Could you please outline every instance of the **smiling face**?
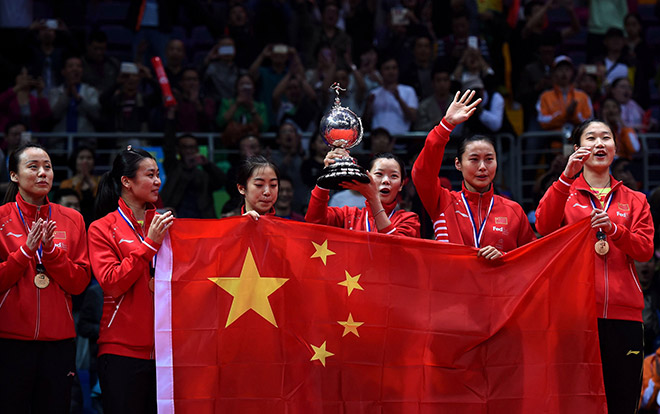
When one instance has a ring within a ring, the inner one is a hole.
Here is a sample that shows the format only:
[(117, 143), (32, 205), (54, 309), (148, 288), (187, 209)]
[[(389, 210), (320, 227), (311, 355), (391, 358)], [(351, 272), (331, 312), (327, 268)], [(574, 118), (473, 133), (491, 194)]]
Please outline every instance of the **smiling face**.
[(49, 156), (42, 148), (28, 147), (19, 155), (17, 171), (10, 171), (10, 179), (18, 185), (19, 192), (25, 201), (34, 204), (38, 204), (51, 191), (54, 174)]
[(272, 167), (268, 166), (256, 168), (248, 179), (246, 187), (237, 183), (238, 190), (245, 198), (245, 210), (249, 212), (253, 210), (262, 215), (269, 212), (277, 200), (279, 185), (277, 176)]
[(140, 163), (136, 172), (135, 177), (131, 178), (126, 177), (122, 177), (123, 192), (128, 192), (132, 193), (132, 198), (141, 203), (155, 203), (158, 199), (158, 193), (161, 183), (159, 175), (159, 169), (155, 160), (151, 158), (144, 158)]
[(468, 190), (481, 193), (487, 191), (496, 174), (497, 168), (497, 162), (495, 150), (493, 146), (490, 142), (483, 140), (476, 140), (468, 143), (460, 157), (455, 158), (455, 167), (462, 173), (465, 184)]
[[(591, 170), (595, 172), (601, 172), (609, 169), (616, 153), (616, 146), (611, 129), (605, 124), (601, 122), (591, 122), (584, 130), (580, 138), (580, 147), (591, 148), (592, 154), (587, 160), (584, 165), (584, 170)], [(579, 148), (575, 145), (575, 149)]]
[(380, 199), (383, 204), (391, 204), (396, 198), (398, 194), (403, 188), (402, 181), (402, 174), (400, 165), (396, 160), (388, 158), (377, 158), (374, 162), (370, 171), (378, 187)]

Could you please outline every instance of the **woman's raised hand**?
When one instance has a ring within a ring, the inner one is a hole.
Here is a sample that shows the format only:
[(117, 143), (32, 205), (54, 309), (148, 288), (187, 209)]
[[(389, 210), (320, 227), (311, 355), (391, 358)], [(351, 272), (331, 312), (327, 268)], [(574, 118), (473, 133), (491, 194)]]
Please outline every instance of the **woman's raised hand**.
[(150, 225), (147, 237), (155, 242), (160, 244), (163, 240), (168, 229), (172, 224), (174, 220), (174, 216), (173, 216), (171, 211), (167, 211), (164, 214), (156, 215), (153, 219)]
[(476, 91), (467, 89), (461, 97), (459, 90), (455, 95), (454, 99), (447, 110), (445, 115), (445, 119), (454, 126), (466, 121), (476, 110), (477, 105), (482, 101), (481, 97), (470, 104), (469, 102), (473, 99)]
[(591, 155), (592, 151), (591, 147), (579, 147), (576, 151), (569, 156), (568, 161), (563, 173), (567, 177), (571, 178), (580, 172), (584, 164)]

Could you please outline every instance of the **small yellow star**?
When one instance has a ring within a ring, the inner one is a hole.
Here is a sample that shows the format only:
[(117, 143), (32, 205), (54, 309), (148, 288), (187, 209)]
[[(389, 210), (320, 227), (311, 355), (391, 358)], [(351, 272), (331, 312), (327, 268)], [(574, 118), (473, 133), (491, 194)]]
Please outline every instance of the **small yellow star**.
[(319, 347), (313, 346), (315, 345), (310, 344), (314, 351), (314, 354), (310, 360), (310, 361), (319, 360), (325, 368), (326, 362), (326, 358), (327, 358), (334, 355), (334, 354), (326, 350), (326, 341), (324, 341), (322, 345)]
[(316, 250), (312, 256), (309, 258), (321, 258), (322, 261), (324, 265), (326, 265), (327, 257), (331, 255), (335, 255), (336, 253), (328, 249), (327, 245), (328, 241), (326, 240), (325, 240), (322, 245), (320, 245), (312, 241), (313, 246)]
[(233, 299), (226, 325), (226, 328), (246, 312), (251, 309), (268, 321), (276, 327), (277, 325), (268, 297), (282, 286), (289, 279), (283, 278), (262, 278), (260, 275), (250, 249), (248, 249), (241, 272), (240, 277), (212, 277), (208, 279), (232, 295)]
[(336, 321), (345, 328), (342, 337), (346, 336), (348, 333), (352, 333), (358, 337), (359, 337), (359, 332), (358, 334), (357, 328), (363, 324), (365, 323), (363, 322), (358, 322), (354, 321), (351, 313), (349, 311), (349, 315), (347, 321)]
[(338, 283), (339, 285), (346, 286), (348, 291), (348, 296), (350, 296), (353, 290), (356, 289), (360, 290), (364, 290), (359, 284), (358, 282), (361, 275), (359, 274), (353, 277), (346, 271), (345, 272), (346, 276), (346, 280)]

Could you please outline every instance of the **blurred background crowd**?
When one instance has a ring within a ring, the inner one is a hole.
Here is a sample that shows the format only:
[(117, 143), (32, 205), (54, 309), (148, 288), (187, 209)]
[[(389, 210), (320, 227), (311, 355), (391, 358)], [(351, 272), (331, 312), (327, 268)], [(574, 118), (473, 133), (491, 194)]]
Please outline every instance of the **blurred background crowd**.
[[(320, 119), (332, 106), (335, 96), (329, 87), (337, 81), (342, 87), (340, 102), (362, 118), (366, 139), (351, 152), (362, 163), (378, 152), (395, 152), (411, 167), (428, 133), (441, 119), (457, 90), (474, 89), (483, 100), (476, 115), (454, 131), (451, 147), (464, 135), (487, 134), (496, 140), (501, 171), (496, 191), (521, 203), (534, 223), (534, 207), (547, 187), (559, 176), (565, 164), (565, 137), (577, 123), (592, 117), (603, 119), (616, 134), (618, 156), (611, 173), (630, 187), (647, 193), (658, 229), (660, 191), (652, 189), (660, 180), (660, 154), (659, 115), (660, 9), (655, 0), (235, 0), (143, 0), (85, 1), (0, 0), (0, 174), (0, 190), (8, 180), (6, 155), (27, 139), (39, 142), (53, 155), (58, 189), (50, 199), (79, 209), (90, 224), (99, 175), (108, 170), (115, 152), (130, 143), (156, 152), (164, 176), (161, 207), (174, 211), (177, 217), (213, 218), (236, 214), (241, 207), (234, 176), (237, 163), (249, 155), (265, 155), (277, 164), (283, 174), (276, 211), (282, 217), (301, 220), (329, 147), (317, 131)], [(658, 347), (660, 291), (655, 260), (639, 265), (649, 309), (645, 316), (649, 355)], [(408, 183), (399, 203), (421, 216), (423, 237), (432, 238), (431, 225), (412, 184)], [(345, 191), (334, 194), (329, 205), (365, 205), (361, 195)], [(164, 93), (151, 58), (160, 56), (172, 93)], [(442, 171), (448, 187), (461, 185), (451, 160)]]

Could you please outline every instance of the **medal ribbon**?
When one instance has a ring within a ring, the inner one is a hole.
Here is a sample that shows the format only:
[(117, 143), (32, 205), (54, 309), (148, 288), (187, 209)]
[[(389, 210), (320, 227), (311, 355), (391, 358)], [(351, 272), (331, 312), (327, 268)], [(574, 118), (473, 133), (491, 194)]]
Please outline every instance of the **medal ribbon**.
[[(604, 211), (607, 211), (611, 203), (613, 194), (611, 190), (606, 201), (606, 202), (603, 208)], [(597, 208), (593, 200), (593, 197), (590, 197), (590, 202), (594, 210), (595, 209)]]
[[(19, 213), (19, 215), (28, 233), (30, 232), (30, 229), (26, 222), (24, 218), (24, 216), (17, 202), (15, 202), (15, 204)], [(43, 263), (42, 262), (43, 248), (42, 243), (40, 240), (39, 246), (36, 253), (37, 253), (37, 259), (39, 264)], [(50, 220), (51, 216), (51, 206), (49, 205), (48, 221)], [(27, 234), (26, 237), (27, 239)]]
[[(365, 215), (365, 222), (366, 224), (367, 232), (370, 232), (371, 230), (371, 226), (369, 221), (368, 212), (368, 208)], [(388, 217), (390, 220), (397, 208), (395, 207), (392, 211)], [(375, 216), (374, 219), (375, 221)]]
[[(144, 242), (144, 239), (136, 229), (129, 219), (127, 215), (122, 211), (120, 207), (118, 207), (117, 211), (118, 211), (120, 215), (130, 227), (140, 240), (142, 242)], [(157, 253), (156, 253), (153, 258), (151, 262), (152, 269), (155, 269), (157, 257)]]
[(483, 235), (486, 223), (494, 204), (494, 195), (492, 198), (488, 210), (484, 219), (477, 233), (477, 225), (472, 212), (465, 196), (464, 192), (461, 193), (462, 200), (465, 206), (472, 224), (473, 235), (475, 243), (475, 248), (480, 248), (481, 239)]

